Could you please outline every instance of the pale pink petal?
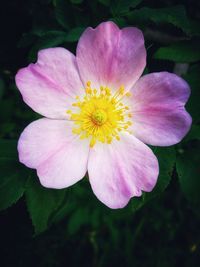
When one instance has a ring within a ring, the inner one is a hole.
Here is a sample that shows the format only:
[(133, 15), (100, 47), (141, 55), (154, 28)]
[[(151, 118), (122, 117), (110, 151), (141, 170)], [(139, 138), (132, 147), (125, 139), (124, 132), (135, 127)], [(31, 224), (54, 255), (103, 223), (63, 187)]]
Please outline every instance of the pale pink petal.
[(16, 76), (16, 83), (23, 97), (23, 100), (35, 111), (47, 117), (52, 118), (59, 118), (63, 119), (66, 118), (66, 111), (74, 100), (72, 97), (83, 94), (83, 85), (80, 79), (76, 63), (75, 56), (67, 50), (63, 48), (50, 48), (42, 50), (38, 53), (38, 60), (36, 64), (31, 64), (27, 67), (19, 70)]
[(135, 85), (132, 91), (131, 103), (132, 109), (132, 118), (133, 122), (132, 131), (135, 136), (145, 143), (157, 146), (166, 146), (175, 144), (181, 141), (181, 140), (188, 132), (191, 126), (192, 119), (185, 109), (184, 106), (190, 95), (190, 89), (187, 83), (181, 78), (174, 74), (166, 72), (162, 72), (158, 73), (154, 73), (143, 76)]
[(73, 134), (72, 131), (73, 123), (63, 120), (51, 120), (46, 118), (35, 121), (25, 128), (20, 137), (18, 144), (19, 160), (28, 167), (37, 169), (37, 173), (39, 177), (41, 184), (46, 187), (53, 188), (65, 188), (79, 181), (85, 174), (87, 170), (87, 165), (89, 150), (89, 145), (88, 140), (80, 140), (78, 136)]
[(146, 51), (145, 51), (143, 34), (139, 29), (132, 27), (125, 28), (121, 30), (112, 22), (105, 22), (100, 24), (97, 28), (87, 28), (80, 38), (77, 48), (77, 61), (81, 77), (84, 83), (85, 83), (89, 80), (95, 87), (101, 85), (106, 85), (110, 87), (114, 90), (118, 90), (119, 86), (124, 85), (127, 90), (134, 84), (141, 75), (146, 64)]
[(152, 190), (156, 183), (159, 170), (158, 162), (154, 154), (148, 147), (133, 136), (124, 133), (120, 141), (113, 141), (110, 145), (104, 144), (97, 144), (90, 150), (88, 166), (89, 179), (93, 190), (98, 199), (111, 208), (121, 208), (126, 205), (131, 197), (135, 196), (139, 196), (142, 194), (141, 190), (148, 192)]

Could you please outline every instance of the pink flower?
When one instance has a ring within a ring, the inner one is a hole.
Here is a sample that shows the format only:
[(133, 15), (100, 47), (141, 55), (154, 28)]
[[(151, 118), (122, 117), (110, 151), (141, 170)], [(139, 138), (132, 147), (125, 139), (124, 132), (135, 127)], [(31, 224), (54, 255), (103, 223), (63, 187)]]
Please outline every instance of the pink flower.
[(133, 196), (140, 196), (143, 191), (149, 192), (153, 189), (156, 183), (159, 171), (157, 158), (146, 144), (158, 146), (169, 146), (177, 143), (186, 135), (191, 125), (191, 117), (185, 110), (184, 105), (188, 99), (190, 92), (188, 84), (182, 79), (174, 74), (164, 72), (148, 74), (140, 78), (146, 63), (146, 54), (142, 32), (136, 28), (130, 27), (121, 30), (112, 22), (106, 22), (101, 24), (95, 29), (87, 28), (80, 38), (78, 43), (76, 56), (63, 48), (53, 48), (42, 50), (38, 53), (38, 62), (18, 71), (16, 78), (16, 83), (26, 103), (35, 111), (46, 117), (31, 123), (21, 134), (18, 145), (19, 156), (20, 162), (31, 168), (35, 169), (42, 185), (49, 188), (64, 188), (74, 184), (84, 177), (87, 171), (92, 189), (97, 198), (110, 208), (123, 208)]

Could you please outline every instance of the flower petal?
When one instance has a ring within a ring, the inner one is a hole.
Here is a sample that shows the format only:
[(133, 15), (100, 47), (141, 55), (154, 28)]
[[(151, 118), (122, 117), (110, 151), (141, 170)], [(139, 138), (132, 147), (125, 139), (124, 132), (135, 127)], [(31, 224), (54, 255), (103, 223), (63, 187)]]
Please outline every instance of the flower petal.
[(89, 79), (95, 87), (101, 85), (107, 85), (116, 91), (123, 84), (127, 90), (135, 83), (142, 73), (146, 64), (146, 51), (145, 51), (143, 34), (139, 29), (132, 27), (125, 28), (121, 30), (112, 22), (105, 22), (100, 24), (97, 28), (87, 28), (80, 38), (77, 48), (77, 61), (81, 77), (85, 84)]
[(181, 78), (174, 74), (166, 72), (160, 72), (146, 75), (141, 78), (135, 85), (132, 91), (132, 95), (131, 99), (132, 103), (133, 124), (132, 129), (134, 135), (145, 143), (157, 146), (166, 146), (175, 144), (181, 141), (182, 138), (186, 135), (190, 128), (192, 120), (190, 116), (185, 109), (184, 106), (190, 95), (190, 89), (187, 83)]
[(79, 95), (83, 93), (83, 86), (79, 76), (78, 70), (76, 65), (75, 56), (67, 50), (63, 48), (51, 48), (42, 50), (38, 54), (38, 60), (36, 64), (31, 64), (27, 67), (19, 70), (16, 76), (16, 83), (21, 93), (26, 104), (27, 104), (35, 111), (47, 117), (52, 118), (66, 118), (66, 112), (67, 106), (71, 105), (73, 101), (72, 97)]
[(64, 120), (52, 120), (44, 118), (31, 123), (28, 127), (27, 126), (21, 135), (18, 144), (19, 158), (22, 163), (31, 168), (36, 168), (41, 184), (46, 187), (53, 188), (62, 188), (70, 186), (80, 180), (85, 174), (87, 170), (87, 165), (89, 150), (89, 146), (88, 141), (77, 139), (79, 138), (72, 133), (72, 123)]
[(158, 162), (154, 154), (148, 147), (133, 136), (124, 133), (120, 141), (114, 141), (109, 145), (96, 144), (90, 151), (88, 165), (89, 179), (93, 190), (98, 199), (111, 208), (121, 208), (126, 205), (131, 197), (136, 196), (140, 196), (143, 190), (148, 192), (152, 190), (157, 180), (159, 169)]

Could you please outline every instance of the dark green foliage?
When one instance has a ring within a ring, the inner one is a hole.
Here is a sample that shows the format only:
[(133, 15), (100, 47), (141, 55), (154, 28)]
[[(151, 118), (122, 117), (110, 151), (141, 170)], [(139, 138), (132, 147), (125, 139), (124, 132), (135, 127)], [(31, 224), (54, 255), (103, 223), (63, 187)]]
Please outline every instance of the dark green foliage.
[(66, 189), (61, 190), (57, 190), (47, 189), (41, 186), (36, 175), (32, 174), (29, 179), (26, 189), (26, 199), (27, 207), (29, 212), (35, 229), (35, 233), (37, 234), (45, 230), (49, 227), (51, 218), (57, 210), (64, 205), (68, 205), (69, 204), (65, 202), (66, 190)]
[(177, 170), (181, 187), (184, 193), (187, 198), (191, 203), (199, 214), (200, 214), (200, 199), (199, 195), (200, 181), (200, 143), (196, 142), (194, 142), (192, 146), (185, 146), (184, 149), (179, 152), (180, 153), (177, 158)]
[(127, 14), (130, 10), (130, 8), (133, 8), (140, 4), (143, 1), (141, 0), (111, 0), (111, 12), (114, 17), (117, 16), (115, 17)]
[(191, 28), (190, 21), (188, 17), (187, 16), (186, 11), (184, 6), (179, 5), (179, 6), (168, 7), (162, 8), (157, 8), (157, 9), (145, 7), (133, 11), (128, 14), (128, 18), (130, 22), (135, 23), (142, 22), (140, 23), (146, 24), (149, 22), (153, 22), (157, 24), (157, 25), (162, 24), (171, 24), (179, 28), (184, 32), (190, 34)]
[(186, 41), (188, 42), (181, 42), (175, 43), (171, 45), (166, 47), (162, 47), (158, 49), (158, 51), (154, 54), (154, 58), (158, 59), (169, 60), (176, 62), (185, 63), (189, 63), (196, 62), (200, 60), (200, 51), (199, 46), (200, 48), (200, 43), (196, 42), (190, 42)]
[(4, 140), (0, 140), (0, 196), (0, 210), (5, 209), (9, 207), (13, 204), (17, 202), (23, 195), (25, 188), (28, 176), (28, 170), (21, 165), (18, 161), (17, 153), (16, 148), (17, 150), (16, 142), (14, 141)]
[(187, 106), (186, 104), (187, 109), (190, 113), (193, 119), (193, 125), (195, 124), (199, 124), (200, 122), (200, 113), (199, 104), (200, 92), (199, 88), (200, 80), (200, 74), (199, 76), (200, 70), (200, 64), (194, 64), (196, 65), (191, 65), (188, 71), (183, 77), (190, 85), (191, 89), (191, 92), (190, 101), (188, 101)]
[[(198, 267), (200, 258), (199, 250), (200, 240), (199, 222), (200, 186), (200, 110), (199, 106), (200, 90), (200, 7), (199, 1), (186, 1), (104, 0), (20, 0), (2, 1), (0, 12), (2, 35), (0, 54), (0, 206), (3, 221), (0, 230), (2, 255), (0, 265), (4, 267), (16, 266), (25, 267), (30, 266), (45, 267), (81, 266), (96, 267), (118, 266), (137, 267), (145, 266), (152, 267)], [(141, 198), (133, 198), (125, 209), (119, 210), (110, 210), (97, 200), (92, 191), (87, 177), (70, 188), (59, 190), (47, 189), (41, 186), (35, 170), (30, 170), (18, 162), (17, 141), (22, 130), (32, 121), (41, 117), (25, 105), (15, 85), (14, 77), (17, 70), (36, 60), (38, 50), (51, 47), (62, 46), (75, 53), (78, 39), (87, 26), (96, 27), (100, 22), (110, 20), (117, 23), (119, 27), (136, 26), (143, 30), (148, 55), (145, 73), (157, 71), (174, 71), (183, 62), (186, 69), (180, 73), (191, 87), (191, 96), (186, 108), (194, 119), (191, 130), (182, 142), (174, 147), (152, 148), (159, 160), (160, 172), (156, 188), (151, 192), (142, 194)]]
[(167, 148), (154, 148), (153, 150), (159, 161), (160, 174), (159, 175), (157, 183), (155, 187), (152, 192), (148, 193), (143, 193), (142, 197), (138, 199), (139, 198), (134, 198), (131, 202), (132, 207), (133, 211), (134, 211), (141, 207), (145, 204), (150, 200), (163, 192), (166, 188), (170, 182), (172, 175), (173, 169), (175, 165), (175, 153), (174, 148), (169, 147)]

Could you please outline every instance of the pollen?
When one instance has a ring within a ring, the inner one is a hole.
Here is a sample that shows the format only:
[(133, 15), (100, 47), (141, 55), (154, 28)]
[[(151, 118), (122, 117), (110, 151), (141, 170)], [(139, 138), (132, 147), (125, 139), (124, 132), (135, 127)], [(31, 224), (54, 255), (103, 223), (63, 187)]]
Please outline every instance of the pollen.
[(107, 112), (102, 109), (98, 109), (96, 110), (92, 113), (91, 118), (94, 124), (101, 126), (101, 125), (105, 124), (105, 123), (107, 120)]
[(128, 106), (123, 103), (123, 100), (128, 97), (130, 97), (130, 93), (125, 92), (125, 89), (123, 85), (114, 93), (112, 93), (111, 89), (106, 86), (100, 86), (100, 88), (91, 88), (91, 81), (87, 81), (85, 89), (85, 95), (82, 97), (77, 96), (74, 103), (72, 103), (72, 109), (66, 111), (70, 118), (74, 123), (73, 134), (79, 135), (80, 139), (89, 138), (90, 142), (90, 147), (93, 147), (97, 141), (104, 143), (111, 144), (113, 139), (120, 140), (120, 134), (122, 131), (126, 131), (130, 133), (129, 128), (132, 124), (130, 120), (131, 116), (130, 110)]

